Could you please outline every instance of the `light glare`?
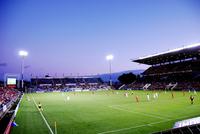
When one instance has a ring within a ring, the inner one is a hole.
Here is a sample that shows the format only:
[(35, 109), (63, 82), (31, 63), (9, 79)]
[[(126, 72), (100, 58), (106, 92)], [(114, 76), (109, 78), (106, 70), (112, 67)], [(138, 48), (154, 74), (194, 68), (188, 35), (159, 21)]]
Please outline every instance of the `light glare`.
[(27, 56), (28, 56), (28, 52), (23, 50), (21, 50), (20, 52), (19, 50), (19, 55), (24, 57)]
[(113, 60), (114, 56), (112, 55), (107, 55), (106, 58), (106, 60)]

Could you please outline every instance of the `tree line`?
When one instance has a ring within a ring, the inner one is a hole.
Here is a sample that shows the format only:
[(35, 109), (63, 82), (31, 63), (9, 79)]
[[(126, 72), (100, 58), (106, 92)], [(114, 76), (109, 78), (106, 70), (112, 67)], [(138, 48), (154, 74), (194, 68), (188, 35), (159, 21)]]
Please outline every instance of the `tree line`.
[(140, 78), (140, 75), (136, 75), (130, 72), (131, 73), (124, 73), (118, 77), (119, 82), (123, 84), (130, 84), (134, 82), (135, 81), (137, 81), (135, 80)]

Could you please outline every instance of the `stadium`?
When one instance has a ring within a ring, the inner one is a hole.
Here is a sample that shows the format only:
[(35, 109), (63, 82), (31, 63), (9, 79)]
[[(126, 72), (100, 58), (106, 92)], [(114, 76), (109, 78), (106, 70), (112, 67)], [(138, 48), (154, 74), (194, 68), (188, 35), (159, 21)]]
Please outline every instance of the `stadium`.
[[(132, 133), (136, 134), (145, 133), (164, 133), (168, 134), (191, 133), (200, 133), (199, 116), (199, 108), (200, 102), (199, 97), (200, 83), (199, 85), (200, 75), (200, 43), (156, 54), (138, 58), (132, 61), (137, 63), (150, 65), (150, 67), (143, 72), (140, 77), (130, 84), (123, 85), (116, 89), (108, 83), (104, 83), (101, 78), (89, 77), (62, 77), (58, 78), (47, 76), (40, 78), (31, 78), (30, 84), (25, 93), (20, 92), (8, 85), (1, 88), (1, 133), (7, 134), (11, 133), (15, 134), (20, 133), (49, 133), (53, 134), (62, 133), (92, 133), (102, 134), (117, 133)], [(194, 101), (189, 99), (194, 96)]]
[(200, 134), (200, 11), (200, 0), (0, 0), (0, 134)]

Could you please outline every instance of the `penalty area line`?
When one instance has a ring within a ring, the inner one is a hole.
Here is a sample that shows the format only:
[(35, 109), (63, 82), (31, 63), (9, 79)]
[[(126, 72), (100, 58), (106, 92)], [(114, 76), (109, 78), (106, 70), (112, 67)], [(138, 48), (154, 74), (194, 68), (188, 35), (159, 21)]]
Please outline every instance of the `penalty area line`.
[(43, 114), (39, 109), (37, 106), (37, 105), (33, 96), (32, 97), (33, 101), (37, 109), (40, 113), (40, 114), (42, 117), (45, 123), (49, 130), (51, 134), (55, 134), (54, 133), (51, 128)]
[(163, 120), (168, 120), (168, 119), (163, 117), (150, 114), (143, 113), (143, 112), (132, 111), (122, 108), (124, 107), (118, 106), (108, 106), (111, 108), (123, 111), (127, 112), (132, 113), (143, 115), (148, 117), (155, 118)]
[(161, 121), (149, 123), (147, 124), (143, 124), (136, 126), (129, 127), (125, 128), (117, 129), (108, 131), (97, 133), (99, 134), (103, 134), (114, 133), (128, 130), (133, 129), (144, 127), (152, 126), (153, 125), (167, 122), (172, 121), (183, 119), (189, 118), (191, 116), (182, 116), (182, 117), (174, 119), (166, 119)]
[(168, 119), (168, 120), (161, 121), (149, 123), (150, 124), (145, 124), (131, 127), (119, 129), (107, 131), (98, 133), (99, 134), (105, 134), (118, 132), (128, 130), (142, 127), (149, 126), (162, 123), (170, 121), (172, 119)]

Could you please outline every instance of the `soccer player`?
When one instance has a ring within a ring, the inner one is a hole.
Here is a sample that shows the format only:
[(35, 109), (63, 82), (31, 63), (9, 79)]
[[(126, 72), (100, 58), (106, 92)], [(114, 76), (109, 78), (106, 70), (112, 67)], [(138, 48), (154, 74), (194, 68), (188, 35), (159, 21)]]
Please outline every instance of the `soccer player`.
[(139, 97), (137, 95), (136, 97), (136, 101), (138, 104), (139, 100)]
[(174, 97), (174, 95), (172, 91), (171, 96), (172, 94), (172, 100)]
[(42, 106), (42, 105), (39, 101), (38, 106), (39, 110), (42, 111), (43, 111)]
[(196, 90), (194, 90), (194, 94), (197, 94)]
[(191, 103), (192, 105), (194, 101), (194, 96), (191, 95), (190, 97)]
[(64, 96), (64, 93), (62, 91), (62, 96)]
[(128, 93), (127, 92), (123, 95), (126, 97), (128, 97)]
[(153, 97), (155, 100), (156, 98), (156, 94), (154, 92)]
[(68, 97), (67, 95), (67, 101), (71, 100), (70, 99), (69, 95)]
[(155, 95), (157, 99), (158, 97), (158, 93), (156, 91)]
[(150, 96), (148, 92), (147, 95), (147, 100), (150, 101)]

